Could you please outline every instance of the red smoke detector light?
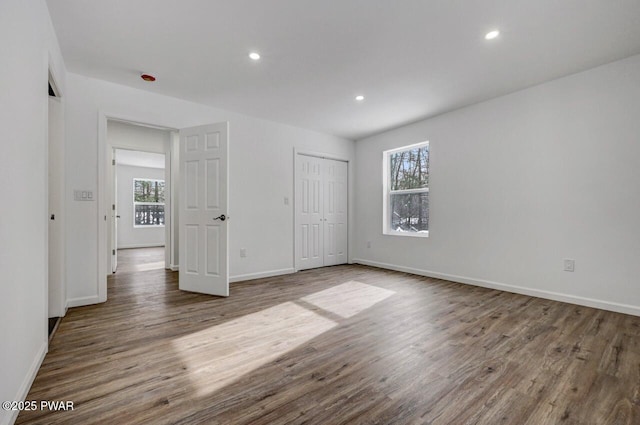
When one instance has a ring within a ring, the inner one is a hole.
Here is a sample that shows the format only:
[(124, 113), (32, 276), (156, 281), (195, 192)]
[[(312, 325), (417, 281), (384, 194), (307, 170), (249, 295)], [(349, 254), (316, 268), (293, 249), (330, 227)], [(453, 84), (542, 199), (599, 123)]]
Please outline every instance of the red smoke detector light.
[(142, 74), (141, 77), (144, 81), (151, 82), (153, 82), (157, 79), (153, 76), (148, 74)]

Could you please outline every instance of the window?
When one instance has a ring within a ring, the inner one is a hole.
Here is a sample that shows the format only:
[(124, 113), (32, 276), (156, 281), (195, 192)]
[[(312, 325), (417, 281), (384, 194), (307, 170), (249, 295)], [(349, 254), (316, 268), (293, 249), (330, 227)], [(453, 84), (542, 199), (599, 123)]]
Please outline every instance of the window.
[(164, 226), (165, 222), (164, 220), (165, 196), (165, 180), (139, 179), (133, 179), (133, 186), (134, 222), (134, 227), (151, 226)]
[(429, 142), (418, 144), (404, 147), (384, 152), (384, 186), (385, 190), (383, 212), (384, 219), (383, 233), (386, 234), (428, 237), (429, 207)]

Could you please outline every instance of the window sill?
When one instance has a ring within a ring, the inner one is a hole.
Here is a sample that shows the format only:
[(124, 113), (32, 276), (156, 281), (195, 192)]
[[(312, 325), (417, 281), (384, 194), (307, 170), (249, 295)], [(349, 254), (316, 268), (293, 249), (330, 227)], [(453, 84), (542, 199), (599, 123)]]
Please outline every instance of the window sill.
[(386, 231), (382, 233), (385, 235), (392, 236), (402, 236), (418, 238), (427, 238), (429, 237), (429, 233), (428, 231), (424, 232), (404, 232), (390, 231)]

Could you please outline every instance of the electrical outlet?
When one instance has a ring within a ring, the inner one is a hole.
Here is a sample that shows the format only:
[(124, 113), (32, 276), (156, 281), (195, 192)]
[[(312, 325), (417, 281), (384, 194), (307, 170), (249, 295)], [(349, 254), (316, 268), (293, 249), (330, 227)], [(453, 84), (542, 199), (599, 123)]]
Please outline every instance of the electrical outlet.
[(367, 248), (371, 248), (371, 241), (367, 241)]
[(246, 248), (241, 248), (240, 251), (240, 257), (243, 258), (247, 257), (247, 252)]
[(564, 259), (564, 271), (570, 272), (574, 272), (575, 270), (575, 260), (573, 259)]

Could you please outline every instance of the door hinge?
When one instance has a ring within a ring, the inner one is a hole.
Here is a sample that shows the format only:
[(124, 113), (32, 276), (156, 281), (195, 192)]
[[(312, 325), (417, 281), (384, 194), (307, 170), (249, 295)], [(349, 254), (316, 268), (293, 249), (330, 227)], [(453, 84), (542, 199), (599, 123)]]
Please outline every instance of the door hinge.
[(112, 210), (115, 211), (116, 207), (115, 209), (115, 204), (112, 204)]
[(112, 165), (115, 166), (116, 164), (116, 160), (114, 159), (112, 159)]
[(116, 253), (114, 248), (112, 251), (112, 255), (115, 255)]

